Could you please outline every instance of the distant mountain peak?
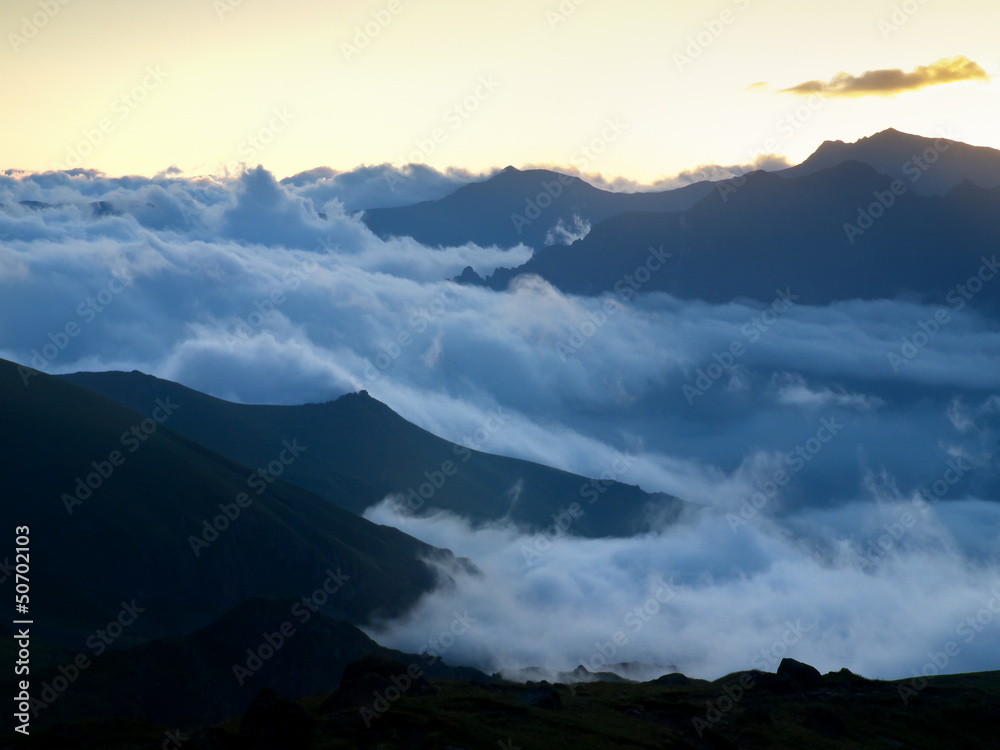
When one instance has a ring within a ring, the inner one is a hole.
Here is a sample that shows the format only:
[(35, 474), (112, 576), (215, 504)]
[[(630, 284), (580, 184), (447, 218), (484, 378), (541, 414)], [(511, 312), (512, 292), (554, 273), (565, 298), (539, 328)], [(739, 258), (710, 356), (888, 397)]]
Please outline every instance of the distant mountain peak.
[(802, 163), (776, 173), (786, 178), (806, 176), (838, 165), (848, 161), (859, 161), (869, 165), (881, 174), (901, 181), (916, 193), (922, 195), (944, 195), (967, 179), (983, 188), (989, 189), (1000, 185), (1000, 151), (988, 148), (972, 146), (942, 135), (925, 136), (904, 132), (892, 127), (851, 142), (836, 140), (826, 140)]
[(364, 211), (363, 220), (371, 231), (382, 238), (408, 236), (425, 245), (436, 247), (460, 246), (470, 242), (483, 246), (513, 247), (522, 244), (539, 249), (551, 243), (550, 236), (556, 226), (573, 227), (580, 221), (593, 225), (609, 217), (629, 211), (670, 212), (687, 210), (713, 190), (712, 182), (703, 181), (672, 190), (657, 192), (619, 193), (595, 187), (579, 177), (561, 171), (543, 168), (518, 169), (508, 166), (489, 178), (463, 186), (450, 195), (438, 200), (391, 208), (376, 208)]
[(875, 134), (871, 137), (875, 137), (889, 135), (910, 135), (891, 127), (886, 129)]
[(467, 285), (480, 286), (485, 284), (484, 279), (470, 266), (466, 266), (463, 270), (461, 274), (452, 279), (455, 283)]

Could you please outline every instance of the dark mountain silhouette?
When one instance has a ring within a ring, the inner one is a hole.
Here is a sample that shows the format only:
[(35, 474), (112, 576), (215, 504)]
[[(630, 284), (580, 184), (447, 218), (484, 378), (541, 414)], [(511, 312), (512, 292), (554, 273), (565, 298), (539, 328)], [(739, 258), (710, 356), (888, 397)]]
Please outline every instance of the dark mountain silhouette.
[[(430, 246), (452, 246), (470, 243), (508, 247), (523, 243), (537, 250), (553, 244), (566, 244), (567, 233), (552, 232), (558, 224), (578, 237), (582, 232), (573, 228), (589, 227), (625, 213), (648, 212), (684, 212), (717, 189), (720, 183), (704, 181), (673, 190), (647, 193), (615, 193), (595, 188), (582, 180), (546, 170), (519, 170), (509, 167), (484, 181), (464, 186), (447, 197), (410, 206), (367, 210), (361, 216), (369, 228), (381, 237), (410, 236)], [(826, 141), (802, 164), (772, 174), (788, 178), (805, 177), (852, 161), (864, 163), (880, 174), (903, 181), (909, 191), (918, 195), (943, 195), (967, 181), (987, 190), (1000, 186), (1000, 150), (972, 146), (946, 138), (928, 138), (889, 129), (852, 143)]]
[(928, 138), (889, 129), (851, 143), (840, 141), (826, 141), (801, 164), (775, 173), (784, 177), (800, 177), (833, 167), (848, 161), (857, 161), (867, 164), (880, 173), (902, 181), (916, 193), (922, 195), (943, 195), (967, 180), (987, 190), (1000, 186), (1000, 151), (985, 147), (975, 147), (946, 137)]
[(404, 207), (373, 209), (363, 212), (362, 220), (379, 237), (408, 236), (429, 246), (457, 246), (471, 242), (484, 246), (512, 247), (521, 243), (537, 249), (563, 240), (549, 235), (559, 224), (570, 231), (580, 222), (589, 226), (626, 211), (681, 211), (690, 207), (713, 190), (713, 183), (704, 181), (669, 191), (645, 193), (615, 193), (594, 187), (580, 179), (547, 170), (520, 170), (508, 167), (489, 179), (464, 186), (445, 198)]
[[(966, 181), (943, 196), (918, 196), (906, 182), (896, 182), (898, 195), (892, 192), (893, 181), (866, 164), (853, 161), (794, 179), (764, 172), (751, 173), (737, 183), (725, 184), (683, 214), (626, 213), (596, 225), (587, 237), (568, 246), (553, 246), (539, 251), (525, 264), (515, 269), (499, 269), (485, 282), (494, 289), (504, 289), (518, 274), (538, 274), (563, 291), (586, 295), (613, 292), (627, 298), (639, 292), (663, 291), (684, 299), (701, 299), (716, 303), (746, 298), (769, 303), (776, 299), (776, 289), (791, 290), (801, 304), (827, 304), (836, 300), (892, 298), (903, 294), (942, 303), (953, 288), (981, 269), (983, 257), (993, 258), (1000, 221), (1000, 188), (984, 189)], [(1000, 283), (986, 284), (980, 293), (964, 302), (986, 307), (1000, 299)], [(638, 271), (648, 262), (662, 265), (652, 272)]]
[[(93, 659), (71, 687), (40, 712), (37, 724), (51, 726), (60, 722), (94, 719), (127, 718), (172, 727), (210, 724), (244, 713), (260, 690), (272, 690), (292, 697), (337, 689), (347, 666), (369, 656), (402, 665), (396, 674), (404, 677), (408, 666), (414, 663), (423, 677), (489, 682), (489, 676), (469, 667), (451, 667), (435, 655), (407, 654), (380, 646), (353, 625), (311, 611), (299, 599), (257, 598), (246, 600), (205, 627), (185, 636), (156, 639), (128, 649), (113, 648)], [(61, 675), (57, 667), (39, 671), (37, 697), (44, 701), (42, 685)]]
[[(263, 476), (176, 433), (169, 423), (196, 405), (164, 401), (152, 413), (166, 418), (162, 424), (107, 398), (63, 380), (0, 360), (0, 452), (5, 462), (5, 501), (0, 514), (5, 529), (26, 526), (44, 554), (31, 555), (31, 614), (37, 621), (32, 643), (60, 645), (86, 653), (101, 645), (86, 639), (127, 609), (143, 608), (137, 616), (127, 612), (119, 646), (151, 637), (194, 630), (251, 596), (300, 596), (323, 586), (337, 589), (323, 608), (330, 615), (359, 624), (377, 615), (399, 615), (440, 582), (438, 569), (423, 560), (436, 559), (444, 566), (460, 564), (450, 553), (429, 546), (394, 529), (375, 525), (317, 496), (275, 478), (277, 469)], [(281, 439), (269, 446), (267, 458), (279, 465), (294, 457)]]
[[(508, 518), (538, 530), (552, 526), (558, 515), (569, 533), (586, 536), (626, 536), (644, 530), (647, 513), (679, 512), (680, 500), (660, 493), (651, 494), (621, 482), (593, 480), (527, 461), (491, 455), (443, 440), (407, 421), (365, 392), (346, 395), (333, 402), (295, 406), (268, 406), (233, 404), (140, 372), (109, 372), (68, 374), (65, 379), (117, 400), (138, 411), (152, 411), (157, 399), (169, 398), (182, 406), (171, 419), (170, 427), (189, 438), (248, 466), (261, 466), (273, 458), (274, 447), (296, 437), (310, 449), (284, 472), (282, 478), (358, 514), (396, 492), (413, 511), (448, 510), (479, 523)], [(577, 518), (566, 519), (565, 512), (576, 502), (584, 512)], [(497, 413), (488, 429), (503, 429), (504, 416)], [(488, 445), (485, 432), (470, 436), (472, 444)]]
[(90, 722), (65, 723), (32, 731), (31, 737), (0, 738), (2, 750), (99, 747), (103, 750), (160, 750), (165, 747), (247, 750), (330, 748), (386, 748), (495, 750), (530, 748), (578, 750), (669, 747), (715, 750), (722, 748), (794, 748), (879, 750), (890, 747), (942, 750), (996, 747), (996, 727), (1000, 717), (1000, 672), (986, 672), (889, 681), (867, 679), (844, 669), (822, 675), (809, 665), (784, 659), (775, 673), (754, 670), (734, 673), (711, 682), (673, 674), (646, 683), (592, 682), (587, 684), (511, 683), (452, 674), (400, 682), (399, 675), (412, 657), (382, 650), (362, 656), (343, 670), (342, 689), (298, 697), (262, 688), (244, 714), (209, 728), (182, 727), (165, 734), (164, 727), (145, 720), (108, 718)]

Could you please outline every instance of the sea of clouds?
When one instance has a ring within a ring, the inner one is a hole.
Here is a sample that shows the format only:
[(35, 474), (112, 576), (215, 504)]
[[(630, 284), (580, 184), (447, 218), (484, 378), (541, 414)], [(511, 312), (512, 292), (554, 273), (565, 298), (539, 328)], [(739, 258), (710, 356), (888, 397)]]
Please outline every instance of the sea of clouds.
[[(809, 307), (794, 303), (794, 290), (776, 290), (774, 304), (683, 301), (661, 294), (570, 297), (537, 277), (520, 277), (503, 293), (448, 281), (470, 265), (481, 275), (528, 260), (527, 246), (427, 248), (408, 238), (382, 240), (368, 231), (356, 210), (436, 198), (481, 175), (373, 168), (344, 174), (320, 169), (280, 182), (261, 167), (229, 179), (178, 175), (113, 178), (91, 171), (0, 175), (0, 356), (52, 373), (135, 368), (234, 401), (282, 404), (325, 401), (363, 388), (414, 423), (458, 443), (499, 407), (510, 416), (482, 449), (597, 477), (621, 454), (632, 458), (619, 480), (683, 498), (683, 516), (632, 539), (586, 540), (564, 534), (552, 542), (504, 524), (474, 529), (454, 515), (408, 518), (390, 498), (368, 511), (369, 517), (471, 558), (480, 570), (425, 598), (407, 618), (370, 629), (386, 645), (416, 650), (447, 632), (446, 660), (510, 672), (533, 664), (555, 670), (636, 661), (710, 678), (752, 666), (774, 669), (779, 651), (829, 670), (845, 666), (870, 676), (907, 677), (953, 640), (959, 648), (943, 671), (1000, 669), (1000, 487), (996, 458), (1000, 420), (1000, 324), (969, 305), (957, 310), (946, 301), (878, 300)], [(476, 621), (455, 635), (454, 618), (465, 613)], [(948, 322), (927, 333), (939, 309), (948, 309)], [(956, 284), (977, 269), (956, 269)]]

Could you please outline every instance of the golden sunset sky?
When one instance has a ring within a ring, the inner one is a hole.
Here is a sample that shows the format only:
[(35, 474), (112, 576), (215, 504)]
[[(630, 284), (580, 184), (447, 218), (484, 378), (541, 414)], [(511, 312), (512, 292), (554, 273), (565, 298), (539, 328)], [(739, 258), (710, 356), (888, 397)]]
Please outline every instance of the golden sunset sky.
[[(343, 171), (362, 164), (419, 162), (478, 171), (507, 165), (576, 165), (589, 172), (647, 182), (707, 163), (742, 164), (763, 150), (800, 162), (825, 139), (855, 140), (889, 127), (1000, 148), (1000, 4), (979, 0), (811, 3), (800, 0), (718, 0), (710, 3), (649, 0), (509, 0), (501, 4), (460, 0), (169, 0), (5, 0), (0, 8), (0, 92), (4, 106), (0, 169), (44, 170), (76, 165), (113, 174), (154, 174), (174, 165), (186, 173), (216, 173), (225, 165), (261, 163), (280, 177), (322, 165)], [(581, 151), (603, 135), (590, 156)]]

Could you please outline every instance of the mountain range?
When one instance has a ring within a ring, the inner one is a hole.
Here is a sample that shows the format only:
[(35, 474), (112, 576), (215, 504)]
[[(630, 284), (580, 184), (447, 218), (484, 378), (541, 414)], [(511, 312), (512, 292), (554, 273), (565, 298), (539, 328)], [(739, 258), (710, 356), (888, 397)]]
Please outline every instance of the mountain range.
[(646, 530), (649, 515), (666, 516), (680, 511), (681, 500), (661, 493), (648, 493), (617, 481), (583, 477), (527, 461), (488, 454), (473, 447), (485, 444), (489, 433), (503, 428), (504, 414), (493, 415), (482, 433), (470, 435), (469, 445), (452, 444), (412, 424), (363, 391), (327, 403), (292, 406), (262, 406), (230, 403), (179, 385), (134, 371), (68, 374), (64, 379), (113, 399), (149, 416), (160, 399), (183, 405), (171, 419), (169, 428), (245, 466), (259, 466), (273, 458), (274, 447), (296, 438), (309, 448), (300, 459), (286, 468), (282, 478), (358, 515), (390, 495), (396, 495), (411, 512), (449, 511), (478, 524), (506, 519), (538, 532), (546, 529), (575, 502), (588, 510), (573, 522), (571, 534), (590, 537), (627, 536)]
[[(716, 183), (700, 182), (675, 190), (656, 193), (606, 194), (556, 172), (507, 170), (483, 182), (466, 186), (445, 198), (408, 207), (365, 211), (362, 219), (379, 235), (408, 235), (430, 244), (478, 244), (509, 246), (521, 241), (536, 249), (532, 259), (515, 268), (499, 268), (485, 280), (469, 267), (456, 280), (504, 291), (518, 275), (536, 274), (564, 292), (582, 295), (613, 294), (626, 298), (644, 292), (666, 292), (679, 298), (721, 302), (744, 299), (773, 303), (776, 289), (789, 289), (801, 303), (823, 305), (840, 300), (909, 297), (939, 302), (992, 258), (1000, 213), (1000, 152), (943, 138), (925, 138), (890, 129), (853, 143), (826, 141), (802, 164), (776, 172), (758, 171)], [(552, 232), (559, 225), (585, 227), (573, 241), (554, 242)], [(543, 209), (538, 200), (544, 185), (560, 185), (569, 180), (565, 190)], [(997, 304), (999, 286), (963, 301), (986, 308)], [(536, 218), (519, 233), (510, 232), (532, 202), (540, 207)]]
[[(593, 478), (490, 452), (490, 437), (510, 416), (499, 406), (474, 433), (454, 443), (413, 424), (365, 391), (293, 406), (235, 403), (135, 370), (50, 375), (0, 358), (0, 454), (5, 461), (3, 527), (31, 529), (32, 682), (42, 707), (38, 747), (155, 747), (169, 725), (198, 731), (189, 747), (495, 747), (501, 730), (539, 746), (730, 747), (949, 746), (987, 746), (996, 723), (997, 673), (940, 678), (919, 692), (929, 712), (907, 710), (909, 680), (891, 684), (843, 672), (825, 674), (785, 658), (774, 675), (754, 669), (709, 682), (674, 674), (674, 653), (654, 664), (606, 660), (568, 669), (541, 664), (495, 674), (445, 663), (431, 642), (409, 653), (376, 643), (394, 625), (425, 627), (423, 605), (488, 579), (478, 562), (367, 519), (384, 501), (422, 519), (456, 517), (478, 531), (574, 536), (588, 555), (630, 538), (668, 546), (688, 589), (715, 576), (744, 583), (772, 558), (750, 547), (780, 541), (730, 526), (721, 541), (700, 527), (720, 565), (713, 572), (670, 524), (696, 514), (684, 499), (617, 481), (618, 469)], [(848, 300), (902, 300), (996, 313), (1000, 296), (995, 248), (1000, 224), (1000, 151), (888, 130), (852, 143), (828, 141), (799, 166), (659, 192), (614, 194), (555, 171), (506, 169), (438, 200), (356, 214), (380, 238), (408, 236), (434, 249), (467, 244), (534, 249), (530, 261), (481, 276), (469, 266), (454, 280), (502, 293), (531, 275), (572, 296), (617, 296), (616, 305), (648, 292), (717, 304), (739, 301), (823, 306)], [(872, 415), (889, 400), (842, 389), (776, 379), (789, 409), (814, 405)], [(987, 387), (958, 392), (938, 421), (960, 437), (988, 431), (997, 399)], [(513, 567), (528, 583), (501, 604), (542, 610), (559, 591), (560, 562), (590, 558), (552, 555), (543, 567)], [(391, 686), (401, 699), (372, 732), (364, 710), (385, 701)], [(920, 540), (900, 523), (884, 525), (902, 554)], [(17, 659), (14, 625), (0, 623), (0, 655)], [(732, 713), (697, 729), (721, 695), (730, 697)], [(87, 216), (128, 219), (113, 202), (94, 201)], [(477, 665), (483, 669), (517, 650), (516, 635)], [(974, 475), (948, 499), (968, 505), (977, 492)], [(13, 590), (12, 555), (0, 561), (1, 583)], [(626, 636), (621, 630), (595, 645), (603, 655)], [(20, 201), (37, 218), (58, 204)], [(657, 614), (678, 626), (677, 612), (651, 599)], [(960, 400), (970, 393), (984, 403), (967, 417)], [(419, 663), (421, 674), (399, 688), (400, 675)], [(921, 409), (943, 411), (920, 391)], [(739, 443), (733, 451), (742, 457), (759, 448)], [(9, 674), (0, 683), (11, 695), (17, 690)], [(619, 453), (614, 460), (626, 468), (634, 457)], [(693, 439), (677, 419), (678, 440)], [(621, 565), (635, 563), (622, 545)]]
[(630, 194), (606, 191), (595, 187), (576, 177), (542, 169), (522, 170), (508, 167), (487, 180), (466, 185), (444, 198), (403, 207), (371, 209), (360, 212), (362, 220), (379, 237), (409, 236), (428, 246), (462, 245), (471, 242), (484, 246), (510, 247), (523, 243), (535, 249), (556, 242), (561, 235), (556, 228), (572, 231), (582, 224), (588, 226), (628, 211), (680, 211), (691, 207), (713, 190), (713, 182), (703, 181), (669, 191)]
[[(909, 298), (942, 304), (955, 287), (977, 274), (987, 260), (983, 281), (997, 272), (994, 239), (1000, 226), (1000, 188), (984, 189), (966, 181), (943, 196), (921, 196), (862, 163), (851, 161), (794, 179), (763, 172), (751, 173), (730, 194), (716, 191), (683, 213), (627, 213), (597, 224), (586, 237), (571, 244), (541, 248), (522, 267), (498, 270), (482, 283), (502, 291), (520, 274), (536, 274), (564, 292), (583, 295), (612, 293), (626, 299), (637, 293), (661, 291), (679, 298), (721, 303), (744, 298), (771, 304), (778, 290), (786, 290), (799, 304), (824, 305), (843, 300)], [(994, 305), (1000, 297), (1000, 286), (990, 285), (973, 299), (976, 306)]]
[(76, 647), (120, 612), (123, 600), (145, 610), (125, 632), (123, 644), (200, 628), (251, 596), (296, 597), (322, 586), (331, 572), (343, 574), (323, 611), (356, 624), (402, 612), (439, 583), (442, 570), (468, 564), (391, 528), (378, 526), (321, 497), (281, 480), (278, 470), (309, 454), (310, 446), (294, 436), (271, 444), (267, 462), (261, 468), (242, 465), (180, 435), (169, 424), (192, 405), (164, 400), (154, 406), (155, 419), (64, 380), (0, 360), (0, 452), (7, 463), (5, 491), (18, 502), (3, 503), (0, 516), (8, 527), (28, 525), (47, 551), (31, 559), (32, 589), (38, 593), (31, 609), (41, 624), (36, 634), (57, 646)]
[(848, 161), (857, 161), (872, 167), (879, 173), (903, 181), (918, 195), (944, 195), (967, 180), (987, 191), (1000, 186), (1000, 150), (974, 146), (961, 142), (949, 133), (943, 133), (936, 138), (913, 135), (891, 128), (851, 143), (840, 141), (825, 141), (802, 163), (777, 172), (782, 177), (800, 177), (833, 167)]
[[(421, 511), (447, 510), (479, 523), (504, 518), (541, 531), (588, 487), (601, 487), (607, 500), (574, 522), (568, 533), (597, 536), (634, 534), (651, 508), (679, 510), (680, 500), (614, 482), (601, 483), (529, 462), (494, 456), (445, 441), (407, 422), (366, 393), (349, 394), (334, 402), (290, 407), (233, 404), (142, 373), (84, 373), (55, 377), (0, 359), (0, 452), (8, 459), (7, 490), (21, 501), (2, 506), (7, 526), (27, 526), (45, 541), (46, 553), (32, 559), (33, 615), (42, 624), (34, 632), (37, 666), (54, 679), (81, 655), (88, 658), (87, 691), (73, 691), (52, 716), (65, 720), (93, 715), (129, 716), (159, 723), (206, 723), (244, 710), (261, 686), (297, 695), (334, 685), (347, 663), (368, 654), (387, 653), (354, 626), (407, 612), (422, 595), (447, 582), (451, 571), (476, 572), (471, 563), (358, 515), (388, 495), (427, 483), (434, 487)], [(272, 628), (304, 616), (313, 636), (296, 638), (277, 670), (239, 691), (227, 667)], [(459, 470), (440, 469), (441, 482), (426, 470), (451, 460)], [(152, 670), (162, 676), (154, 685), (141, 677)], [(118, 629), (114, 640), (95, 635)]]

